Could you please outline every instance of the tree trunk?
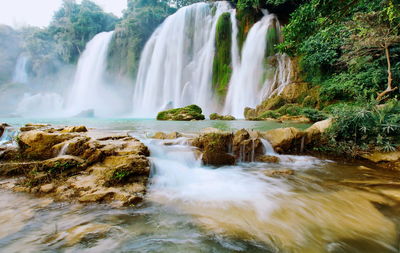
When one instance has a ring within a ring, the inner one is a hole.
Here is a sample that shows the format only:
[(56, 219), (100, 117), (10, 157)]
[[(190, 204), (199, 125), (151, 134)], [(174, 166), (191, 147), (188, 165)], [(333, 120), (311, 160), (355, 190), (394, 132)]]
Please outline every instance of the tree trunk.
[(397, 89), (399, 87), (392, 88), (392, 81), (393, 81), (392, 77), (391, 66), (390, 57), (390, 53), (389, 46), (385, 45), (385, 53), (387, 61), (387, 67), (388, 77), (387, 86), (386, 90), (381, 93), (378, 94), (377, 101), (381, 101), (387, 94)]

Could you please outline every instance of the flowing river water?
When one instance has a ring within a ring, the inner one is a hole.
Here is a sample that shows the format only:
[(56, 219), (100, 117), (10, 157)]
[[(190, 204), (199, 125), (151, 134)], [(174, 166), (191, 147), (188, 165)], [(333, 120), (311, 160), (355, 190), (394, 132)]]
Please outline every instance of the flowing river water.
[[(0, 191), (0, 252), (7, 252), (306, 252), (399, 252), (400, 210), (400, 173), (375, 169), (369, 165), (321, 159), (307, 156), (280, 156), (280, 163), (245, 163), (217, 168), (202, 165), (196, 150), (187, 144), (186, 137), (175, 140), (156, 140), (145, 137), (157, 131), (176, 131), (190, 135), (197, 133), (206, 127), (214, 127), (230, 131), (246, 128), (263, 131), (283, 126), (277, 123), (241, 121), (224, 122), (216, 121), (188, 122), (159, 122), (152, 120), (107, 119), (67, 120), (63, 119), (47, 120), (51, 124), (81, 124), (106, 130), (125, 131), (142, 140), (151, 150), (152, 173), (146, 200), (137, 207), (115, 208), (101, 204), (87, 205), (55, 202), (45, 198), (36, 198), (28, 194)], [(15, 119), (2, 119), (16, 127), (28, 122), (45, 122), (39, 119)], [(294, 170), (294, 175), (274, 175), (270, 172)], [(272, 153), (266, 142), (266, 153)], [(296, 125), (304, 129), (308, 125)]]

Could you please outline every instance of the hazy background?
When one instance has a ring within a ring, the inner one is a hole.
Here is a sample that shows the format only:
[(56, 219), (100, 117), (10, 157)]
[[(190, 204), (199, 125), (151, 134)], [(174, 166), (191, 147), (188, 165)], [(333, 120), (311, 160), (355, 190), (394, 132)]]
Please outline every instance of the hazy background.
[[(0, 0), (0, 24), (6, 24), (15, 27), (20, 27), (28, 24), (30, 25), (42, 27), (48, 25), (55, 11), (60, 8), (63, 0)], [(126, 8), (127, 0), (91, 0), (103, 8), (105, 12), (110, 12), (121, 18), (122, 10)], [(79, 4), (81, 0), (76, 0)]]

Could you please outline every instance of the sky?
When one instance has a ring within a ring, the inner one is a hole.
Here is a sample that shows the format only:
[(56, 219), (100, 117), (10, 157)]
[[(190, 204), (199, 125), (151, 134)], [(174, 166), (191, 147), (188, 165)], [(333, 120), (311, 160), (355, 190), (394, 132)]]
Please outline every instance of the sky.
[[(0, 0), (0, 24), (6, 24), (14, 27), (18, 27), (26, 25), (30, 25), (42, 27), (48, 25), (54, 13), (62, 4), (62, 0)], [(127, 0), (91, 0), (100, 6), (107, 12), (111, 12), (120, 18), (122, 10), (126, 8), (126, 4)], [(76, 1), (81, 3), (81, 0)]]

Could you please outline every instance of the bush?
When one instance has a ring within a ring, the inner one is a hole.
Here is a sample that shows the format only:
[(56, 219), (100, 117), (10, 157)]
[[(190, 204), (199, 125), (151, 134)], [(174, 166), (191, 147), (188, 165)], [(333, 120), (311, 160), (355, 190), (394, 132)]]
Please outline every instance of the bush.
[(396, 150), (400, 143), (400, 101), (392, 100), (384, 105), (377, 105), (375, 101), (353, 105), (346, 105), (339, 107), (334, 111), (335, 117), (335, 121), (327, 133), (327, 135), (332, 144), (338, 147), (337, 143), (342, 143), (340, 145), (357, 147), (361, 150), (374, 150), (385, 151), (387, 152)]

